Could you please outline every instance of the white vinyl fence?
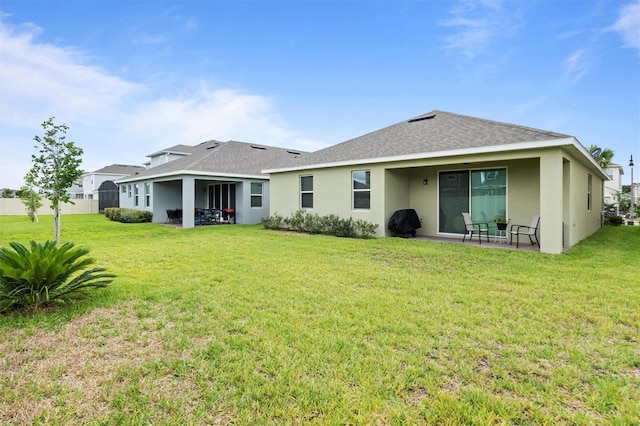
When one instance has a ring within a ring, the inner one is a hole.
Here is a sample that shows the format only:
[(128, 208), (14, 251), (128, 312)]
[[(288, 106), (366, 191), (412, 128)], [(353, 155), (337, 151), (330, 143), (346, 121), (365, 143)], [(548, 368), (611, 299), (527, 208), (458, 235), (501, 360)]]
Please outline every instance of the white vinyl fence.
[[(99, 214), (99, 200), (73, 200), (74, 204), (66, 203), (62, 204), (61, 209), (62, 214)], [(0, 215), (27, 215), (26, 210), (24, 205), (20, 199), (14, 198), (0, 198)], [(49, 208), (50, 202), (47, 200), (43, 200), (43, 206), (37, 210), (37, 216), (46, 215), (53, 215), (53, 210)]]

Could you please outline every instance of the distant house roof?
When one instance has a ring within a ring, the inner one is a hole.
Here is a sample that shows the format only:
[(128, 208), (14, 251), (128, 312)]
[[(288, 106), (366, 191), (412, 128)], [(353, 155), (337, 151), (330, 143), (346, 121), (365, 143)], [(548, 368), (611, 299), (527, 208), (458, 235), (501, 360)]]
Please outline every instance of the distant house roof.
[(264, 170), (270, 172), (293, 170), (313, 166), (341, 164), (352, 162), (366, 162), (363, 160), (384, 159), (391, 160), (398, 157), (415, 156), (421, 154), (434, 154), (479, 148), (488, 148), (521, 143), (526, 143), (573, 138), (569, 135), (511, 124), (436, 110), (430, 112), (376, 131), (300, 157), (281, 169)]
[(121, 175), (126, 176), (134, 174), (141, 171), (146, 169), (142, 166), (133, 165), (111, 164), (113, 165), (106, 166), (100, 169), (90, 172), (84, 174), (84, 175), (95, 174), (110, 174)]
[(286, 163), (290, 160), (305, 154), (305, 152), (283, 148), (235, 141), (221, 142), (213, 140), (201, 143), (191, 148), (191, 154), (148, 169), (144, 169), (135, 175), (120, 180), (119, 182), (148, 179), (152, 177), (167, 176), (186, 173), (192, 174), (258, 177), (268, 177), (261, 171), (271, 167), (276, 167)]
[(151, 154), (147, 155), (147, 157), (154, 157), (164, 153), (179, 154), (186, 155), (191, 154), (197, 151), (197, 146), (193, 146), (180, 144), (155, 152)]

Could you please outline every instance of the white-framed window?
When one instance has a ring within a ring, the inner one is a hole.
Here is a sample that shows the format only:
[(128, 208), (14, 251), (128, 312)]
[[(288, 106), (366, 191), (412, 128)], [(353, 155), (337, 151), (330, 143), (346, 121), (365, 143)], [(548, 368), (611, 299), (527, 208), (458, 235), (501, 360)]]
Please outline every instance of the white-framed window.
[(128, 186), (128, 198), (132, 198), (132, 186), (130, 183)]
[(257, 182), (251, 182), (251, 193), (250, 197), (251, 197), (250, 203), (252, 208), (263, 208), (263, 183)]
[(121, 192), (122, 194), (126, 194), (127, 192), (127, 187), (126, 185), (122, 185), (121, 188)]
[(150, 189), (150, 184), (151, 183), (147, 182), (144, 184), (145, 198), (145, 207), (150, 207), (150, 196), (151, 198)]
[(587, 210), (592, 210), (592, 175), (588, 173), (587, 178)]
[(134, 206), (139, 206), (139, 184), (134, 184), (134, 196), (135, 194), (134, 201)]
[(305, 175), (300, 177), (300, 204), (301, 208), (306, 209), (313, 209), (313, 175)]
[(352, 171), (353, 210), (366, 210), (370, 209), (370, 170), (360, 170), (358, 171)]

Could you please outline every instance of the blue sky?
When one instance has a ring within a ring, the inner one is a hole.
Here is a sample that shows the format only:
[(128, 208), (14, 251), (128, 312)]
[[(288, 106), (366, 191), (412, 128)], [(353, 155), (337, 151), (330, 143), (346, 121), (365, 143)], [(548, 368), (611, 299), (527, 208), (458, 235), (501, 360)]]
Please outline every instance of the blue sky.
[(624, 183), (629, 183), (628, 157), (633, 154), (640, 167), (640, 0), (602, 1), (577, 0), (553, 1), (422, 1), (306, 0), (292, 1), (88, 0), (78, 1), (0, 0), (0, 187), (19, 188), (35, 154), (33, 136), (42, 134), (41, 123), (51, 116), (71, 127), (67, 137), (84, 150), (83, 167), (88, 172), (113, 163), (141, 164), (149, 153), (180, 143), (193, 145), (206, 140), (237, 140), (312, 151), (385, 127), (394, 123), (436, 109), (571, 134), (586, 146), (594, 144), (615, 150), (614, 162), (625, 166)]

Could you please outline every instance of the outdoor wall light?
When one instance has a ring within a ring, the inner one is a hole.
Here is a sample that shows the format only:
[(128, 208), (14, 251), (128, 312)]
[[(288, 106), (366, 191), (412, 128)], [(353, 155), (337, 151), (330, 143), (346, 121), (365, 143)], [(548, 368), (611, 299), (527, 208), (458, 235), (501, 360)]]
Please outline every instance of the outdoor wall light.
[(427, 185), (428, 183), (428, 179), (424, 179), (423, 181), (423, 185)]

